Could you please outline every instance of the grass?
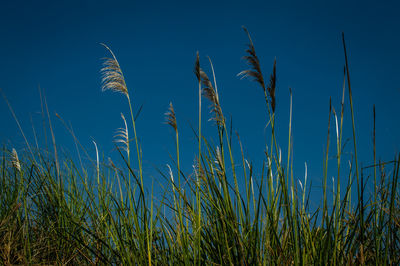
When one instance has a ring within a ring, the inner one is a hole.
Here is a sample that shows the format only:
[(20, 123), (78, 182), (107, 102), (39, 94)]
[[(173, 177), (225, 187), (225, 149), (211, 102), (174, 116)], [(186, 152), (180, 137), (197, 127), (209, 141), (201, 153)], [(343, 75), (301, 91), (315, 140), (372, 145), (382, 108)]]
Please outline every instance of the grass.
[[(166, 114), (166, 122), (175, 132), (176, 155), (174, 167), (169, 166), (169, 173), (159, 173), (168, 183), (162, 195), (147, 195), (143, 179), (142, 151), (137, 136), (134, 112), (125, 78), (116, 57), (108, 46), (104, 45), (112, 56), (105, 59), (102, 71), (103, 89), (119, 92), (126, 96), (130, 111), (133, 141), (130, 137), (129, 122), (122, 113), (123, 127), (117, 131), (115, 140), (116, 146), (126, 167), (119, 170), (112, 161), (100, 161), (96, 144), (96, 165), (77, 166), (72, 159), (58, 157), (54, 133), (52, 133), (53, 152), (43, 148), (30, 146), (24, 134), (28, 152), (19, 154), (15, 150), (4, 146), (1, 153), (0, 174), (0, 257), (3, 264), (67, 264), (182, 265), (311, 265), (363, 264), (374, 265), (398, 265), (400, 261), (400, 201), (399, 176), (400, 156), (396, 155), (392, 162), (376, 162), (374, 133), (374, 165), (363, 168), (359, 167), (349, 68), (346, 47), (343, 39), (345, 68), (341, 107), (339, 113), (330, 105), (326, 151), (323, 178), (323, 202), (316, 210), (309, 207), (310, 187), (307, 182), (307, 171), (304, 180), (298, 184), (294, 181), (291, 124), (292, 120), (291, 95), (287, 155), (282, 157), (275, 129), (276, 60), (268, 83), (266, 85), (259, 59), (249, 33), (245, 28), (250, 43), (245, 56), (250, 68), (241, 72), (239, 76), (254, 78), (264, 92), (271, 142), (266, 149), (261, 176), (255, 176), (252, 163), (247, 161), (239, 138), (240, 151), (232, 151), (232, 131), (226, 121), (219, 99), (218, 90), (211, 60), (211, 79), (201, 67), (198, 53), (194, 70), (199, 89), (199, 123), (196, 133), (198, 152), (192, 173), (184, 173), (181, 168), (179, 153), (179, 126), (172, 103)], [(342, 158), (343, 150), (342, 137), (346, 86), (348, 93), (353, 130), (353, 152), (355, 156), (347, 173), (343, 174)], [(211, 103), (212, 116), (216, 127), (217, 145), (211, 144), (201, 131), (202, 97)], [(332, 200), (328, 200), (328, 154), (330, 146), (331, 132), (336, 132), (337, 175), (334, 181)], [(368, 194), (366, 188), (371, 185), (363, 172), (368, 168), (373, 168), (373, 195)], [(356, 198), (351, 199), (353, 189), (357, 190)], [(51, 132), (51, 120), (47, 110), (47, 115)], [(79, 143), (70, 129), (78, 148)], [(136, 153), (136, 158), (131, 158), (131, 152)], [(10, 104), (11, 112), (19, 125)]]

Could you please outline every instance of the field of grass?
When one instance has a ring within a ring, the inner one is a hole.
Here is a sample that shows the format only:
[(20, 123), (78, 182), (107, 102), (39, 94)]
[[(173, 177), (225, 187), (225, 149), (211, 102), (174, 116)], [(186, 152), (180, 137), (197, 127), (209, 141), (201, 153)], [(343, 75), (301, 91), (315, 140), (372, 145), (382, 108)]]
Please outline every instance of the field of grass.
[[(27, 264), (171, 265), (350, 265), (357, 264), (380, 265), (400, 265), (400, 200), (399, 177), (400, 156), (395, 154), (392, 162), (379, 162), (375, 159), (370, 168), (372, 176), (364, 176), (357, 154), (356, 136), (350, 77), (345, 44), (343, 36), (345, 66), (342, 103), (339, 111), (330, 106), (323, 180), (321, 205), (316, 209), (309, 208), (310, 186), (306, 176), (300, 183), (294, 179), (291, 128), (283, 140), (289, 148), (287, 154), (281, 154), (278, 137), (275, 133), (275, 110), (276, 64), (268, 80), (261, 72), (260, 62), (249, 34), (249, 40), (245, 57), (250, 69), (240, 72), (239, 76), (252, 78), (262, 88), (260, 96), (265, 98), (269, 136), (261, 176), (254, 176), (252, 163), (246, 160), (243, 151), (233, 151), (232, 142), (235, 137), (221, 107), (211, 61), (211, 72), (208, 76), (201, 67), (198, 53), (195, 63), (194, 76), (198, 82), (199, 123), (195, 131), (197, 151), (192, 173), (181, 171), (180, 159), (179, 126), (172, 103), (166, 113), (166, 123), (173, 128), (175, 135), (176, 151), (168, 173), (160, 173), (160, 178), (165, 179), (167, 184), (162, 195), (153, 195), (153, 187), (145, 187), (141, 146), (138, 140), (131, 96), (118, 61), (111, 49), (104, 45), (111, 56), (104, 61), (102, 72), (103, 89), (123, 93), (130, 111), (126, 118), (122, 115), (123, 126), (116, 135), (115, 142), (125, 166), (121, 170), (113, 162), (100, 160), (95, 142), (97, 157), (94, 165), (79, 166), (71, 159), (59, 157), (53, 135), (53, 146), (50, 150), (30, 145), (26, 140), (26, 150), (18, 153), (13, 147), (2, 146), (0, 168), (0, 260), (3, 265)], [(343, 118), (346, 114), (353, 123), (352, 148), (353, 159), (347, 172), (343, 172), (342, 147)], [(211, 118), (215, 121), (217, 145), (211, 144), (210, 137), (202, 134), (202, 114), (202, 107), (211, 104)], [(337, 164), (329, 167), (337, 169), (332, 197), (328, 190), (328, 153), (331, 148), (336, 151)], [(344, 112), (345, 99), (349, 99), (349, 113)], [(77, 139), (77, 146), (81, 152), (86, 152)], [(334, 135), (335, 143), (330, 143), (330, 134)], [(365, 187), (372, 187), (372, 193), (367, 193)], [(51, 133), (51, 122), (47, 111)], [(292, 111), (290, 106), (290, 126)]]

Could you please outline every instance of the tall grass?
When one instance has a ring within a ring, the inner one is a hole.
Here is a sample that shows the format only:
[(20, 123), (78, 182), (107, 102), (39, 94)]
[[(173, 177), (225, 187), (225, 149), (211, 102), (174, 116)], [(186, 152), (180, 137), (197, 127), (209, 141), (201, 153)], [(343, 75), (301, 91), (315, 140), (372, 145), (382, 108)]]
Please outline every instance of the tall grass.
[[(164, 178), (167, 185), (162, 195), (147, 194), (144, 179), (142, 153), (135, 123), (134, 108), (122, 70), (114, 53), (104, 44), (111, 56), (105, 59), (102, 70), (103, 89), (119, 92), (126, 96), (130, 112), (130, 121), (121, 114), (123, 124), (115, 135), (115, 143), (125, 167), (117, 167), (112, 160), (102, 162), (95, 142), (96, 153), (93, 165), (78, 167), (71, 159), (58, 156), (53, 132), (53, 154), (45, 148), (32, 148), (25, 137), (28, 152), (20, 151), (4, 146), (1, 153), (0, 174), (0, 257), (3, 264), (49, 264), (200, 265), (303, 265), (316, 264), (320, 265), (353, 264), (398, 265), (400, 261), (399, 154), (391, 162), (377, 162), (375, 151), (375, 107), (374, 113), (374, 165), (360, 168), (357, 156), (356, 136), (347, 52), (343, 37), (345, 70), (340, 113), (330, 103), (326, 152), (323, 174), (322, 204), (316, 209), (310, 207), (310, 186), (307, 181), (307, 164), (303, 181), (294, 180), (292, 142), (292, 96), (290, 92), (290, 109), (287, 156), (282, 156), (275, 128), (277, 65), (275, 59), (268, 86), (265, 82), (262, 67), (249, 33), (245, 28), (249, 43), (245, 58), (250, 68), (239, 73), (240, 77), (253, 77), (262, 90), (265, 101), (271, 140), (266, 148), (260, 176), (256, 176), (252, 163), (245, 158), (241, 141), (237, 134), (240, 150), (234, 150), (232, 143), (233, 136), (221, 106), (213, 65), (209, 58), (210, 76), (204, 71), (197, 53), (194, 71), (198, 83), (199, 101), (197, 141), (198, 148), (192, 172), (183, 172), (180, 160), (179, 123), (172, 102), (166, 113), (166, 123), (174, 130), (175, 156), (167, 174), (160, 171), (160, 178)], [(343, 173), (342, 159), (343, 149), (343, 126), (346, 86), (348, 91), (353, 129), (353, 152), (355, 156), (347, 173)], [(211, 114), (215, 124), (217, 143), (213, 144), (202, 132), (202, 97), (210, 103)], [(328, 199), (328, 160), (331, 132), (335, 132), (337, 176), (333, 179), (333, 200)], [(373, 185), (364, 174), (368, 168), (373, 168)], [(366, 187), (374, 185), (373, 195), (368, 194)], [(130, 145), (130, 123), (135, 145)], [(136, 149), (136, 161), (131, 158), (132, 149)], [(356, 198), (350, 199), (355, 186), (357, 191)], [(11, 112), (23, 133), (16, 116), (10, 106)], [(69, 130), (77, 143), (76, 148), (80, 145), (73, 132)]]

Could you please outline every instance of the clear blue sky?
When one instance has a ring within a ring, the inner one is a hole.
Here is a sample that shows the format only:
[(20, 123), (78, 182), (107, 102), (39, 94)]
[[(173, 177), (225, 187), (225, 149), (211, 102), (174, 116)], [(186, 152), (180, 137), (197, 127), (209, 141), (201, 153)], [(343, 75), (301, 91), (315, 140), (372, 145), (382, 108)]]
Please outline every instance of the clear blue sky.
[[(315, 185), (321, 184), (323, 154), (326, 144), (329, 102), (330, 95), (334, 106), (339, 111), (344, 61), (341, 32), (345, 33), (348, 50), (354, 101), (360, 160), (366, 165), (372, 162), (372, 105), (376, 104), (377, 122), (377, 153), (382, 160), (391, 160), (400, 147), (399, 101), (400, 97), (400, 4), (395, 1), (258, 1), (106, 1), (82, 0), (78, 1), (2, 1), (0, 12), (0, 86), (12, 105), (29, 139), (34, 141), (30, 117), (42, 139), (40, 110), (39, 85), (45, 90), (58, 145), (71, 154), (75, 154), (72, 138), (53, 114), (58, 113), (64, 120), (70, 121), (79, 140), (94, 156), (93, 137), (106, 157), (117, 157), (112, 141), (116, 129), (122, 125), (119, 112), (129, 113), (123, 95), (101, 91), (100, 74), (101, 58), (109, 55), (99, 43), (104, 42), (112, 48), (122, 66), (135, 109), (144, 104), (137, 126), (143, 151), (145, 170), (150, 175), (155, 175), (154, 166), (164, 169), (170, 153), (174, 154), (174, 136), (172, 130), (164, 124), (164, 114), (171, 100), (174, 104), (180, 131), (183, 162), (188, 172), (195, 153), (196, 145), (189, 125), (197, 126), (197, 88), (193, 68), (196, 51), (200, 52), (202, 66), (208, 69), (206, 56), (210, 56), (214, 63), (222, 106), (226, 115), (233, 115), (234, 128), (241, 136), (247, 158), (257, 163), (258, 174), (266, 140), (266, 110), (262, 91), (257, 85), (247, 80), (241, 80), (235, 75), (247, 67), (242, 58), (248, 41), (240, 26), (244, 25), (250, 30), (266, 78), (271, 73), (274, 58), (277, 58), (277, 119), (280, 144), (284, 149), (287, 142), (289, 107), (289, 87), (293, 88), (293, 120), (295, 177), (303, 178), (304, 162), (308, 163), (309, 175)], [(5, 102), (0, 99), (0, 141), (22, 150), (23, 140)], [(346, 90), (345, 138), (350, 140), (345, 151), (352, 152), (350, 115)], [(214, 125), (205, 118), (204, 123), (208, 136), (215, 132)], [(336, 161), (332, 158), (329, 163), (334, 166)], [(332, 144), (331, 156), (336, 153)], [(209, 115), (205, 106), (204, 116)]]

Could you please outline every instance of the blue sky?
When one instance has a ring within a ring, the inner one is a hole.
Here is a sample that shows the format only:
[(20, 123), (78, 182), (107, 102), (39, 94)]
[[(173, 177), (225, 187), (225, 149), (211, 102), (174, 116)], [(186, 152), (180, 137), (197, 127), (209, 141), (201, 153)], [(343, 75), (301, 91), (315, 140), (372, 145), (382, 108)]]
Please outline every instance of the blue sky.
[[(254, 161), (259, 170), (266, 141), (266, 109), (261, 88), (248, 80), (241, 80), (235, 75), (248, 67), (242, 59), (248, 40), (240, 26), (245, 25), (251, 33), (266, 78), (270, 74), (275, 56), (277, 60), (277, 121), (279, 141), (284, 150), (287, 142), (289, 109), (289, 87), (293, 88), (293, 129), (295, 177), (303, 178), (304, 162), (308, 163), (309, 176), (317, 187), (321, 182), (323, 153), (325, 149), (330, 95), (334, 106), (339, 111), (344, 61), (341, 32), (346, 36), (353, 93), (360, 160), (366, 165), (372, 163), (372, 105), (376, 104), (377, 122), (377, 154), (383, 160), (391, 160), (400, 147), (400, 128), (398, 115), (398, 104), (400, 97), (400, 34), (399, 3), (395, 1), (217, 1), (83, 1), (3, 1), (0, 11), (1, 60), (0, 71), (0, 86), (12, 105), (28, 138), (33, 142), (31, 117), (38, 134), (43, 141), (41, 113), (38, 86), (44, 89), (52, 118), (57, 142), (64, 151), (76, 156), (72, 138), (53, 113), (58, 113), (64, 120), (71, 123), (80, 142), (94, 155), (93, 138), (98, 143), (100, 151), (106, 157), (118, 157), (112, 141), (116, 129), (122, 126), (121, 111), (128, 115), (128, 107), (122, 95), (109, 92), (101, 92), (100, 72), (102, 58), (109, 55), (99, 43), (106, 43), (115, 53), (124, 72), (135, 110), (144, 104), (137, 126), (143, 152), (145, 171), (155, 178), (154, 166), (165, 170), (165, 164), (170, 162), (169, 153), (174, 154), (174, 136), (172, 130), (164, 124), (164, 115), (170, 101), (174, 103), (180, 134), (183, 163), (189, 173), (196, 147), (190, 125), (197, 126), (197, 88), (193, 68), (196, 51), (200, 52), (202, 66), (209, 71), (206, 56), (210, 56), (215, 68), (222, 106), (225, 114), (233, 116), (233, 128), (239, 132), (248, 159)], [(0, 140), (11, 147), (24, 148), (24, 142), (5, 102), (0, 100)], [(345, 151), (352, 153), (350, 115), (346, 90), (346, 99), (344, 139), (350, 139)], [(215, 128), (212, 122), (207, 122), (208, 109), (204, 107), (204, 129), (209, 137), (215, 135)], [(335, 166), (335, 150), (332, 144), (330, 165)]]

